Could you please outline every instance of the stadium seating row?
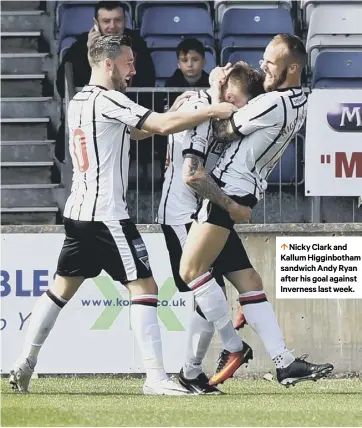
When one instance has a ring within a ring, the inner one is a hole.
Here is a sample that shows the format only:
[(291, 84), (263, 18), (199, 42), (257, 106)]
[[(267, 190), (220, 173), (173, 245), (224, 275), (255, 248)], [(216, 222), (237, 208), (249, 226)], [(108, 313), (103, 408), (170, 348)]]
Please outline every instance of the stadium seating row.
[[(208, 50), (206, 72), (217, 63), (216, 46), (220, 52), (220, 63), (234, 62), (242, 59), (259, 68), (265, 46), (275, 34), (285, 32), (294, 33), (293, 21), (290, 12), (290, 2), (273, 2), (274, 6), (280, 3), (282, 7), (270, 7), (271, 2), (253, 2), (267, 7), (256, 9), (251, 8), (251, 2), (216, 2), (215, 13), (219, 18), (218, 45), (216, 41), (208, 2), (184, 2), (177, 4), (167, 4), (159, 5), (160, 2), (141, 2), (136, 5), (136, 15), (139, 20), (141, 36), (145, 39), (149, 47), (153, 52), (157, 76), (157, 84), (162, 86), (165, 79), (176, 66), (175, 46), (186, 36), (196, 37), (201, 40)], [(310, 1), (305, 1), (304, 6), (308, 12), (310, 24), (308, 30), (307, 45), (313, 87), (341, 86), (361, 86), (362, 36), (361, 24), (362, 20), (362, 2), (352, 2), (346, 5), (328, 4), (315, 4)], [(62, 53), (73, 43), (77, 34), (88, 31), (92, 24), (94, 11), (92, 2), (64, 2), (58, 6), (57, 15), (59, 30), (59, 49)], [(132, 8), (129, 4), (127, 16), (127, 26), (132, 27)]]
[[(185, 36), (196, 37), (203, 42), (207, 49), (205, 70), (210, 71), (217, 63), (216, 48), (220, 55), (220, 64), (243, 60), (258, 68), (261, 62), (264, 48), (275, 34), (283, 32), (294, 33), (294, 25), (291, 14), (291, 1), (272, 2), (268, 1), (241, 2), (231, 1), (215, 1), (215, 21), (213, 21), (208, 2), (190, 2), (184, 1), (160, 6), (158, 2), (138, 2), (135, 8), (128, 4), (127, 23), (128, 28), (139, 27), (141, 35), (146, 41), (151, 50), (156, 72), (157, 86), (163, 86), (165, 79), (171, 75), (177, 66), (175, 47)], [(351, 1), (342, 6), (335, 1), (325, 1), (303, 0), (301, 6), (308, 26), (307, 47), (309, 54), (309, 64), (312, 75), (312, 88), (341, 87), (362, 87), (362, 2)], [(73, 43), (75, 35), (89, 30), (92, 25), (94, 10), (94, 2), (84, 1), (68, 3), (64, 2), (59, 6), (57, 15), (59, 31), (60, 51), (63, 51)], [(303, 143), (300, 136), (291, 143), (284, 154), (278, 168), (273, 171), (268, 180), (270, 184), (302, 183), (303, 179)]]
[(361, 0), (301, 0), (299, 4), (302, 11), (302, 20), (306, 28), (308, 28), (310, 21), (312, 13), (315, 8), (322, 6), (331, 5), (339, 7), (340, 9), (347, 5), (356, 5), (361, 4)]
[[(145, 1), (124, 1), (122, 2), (126, 7), (129, 18), (129, 28), (135, 27), (136, 28), (140, 28), (143, 18), (144, 12), (150, 7), (171, 4), (181, 6), (190, 6), (204, 9), (215, 16), (215, 26), (217, 27), (221, 23), (223, 15), (228, 8), (253, 8), (251, 9), (273, 8), (282, 7), (289, 11), (291, 10), (291, 0), (251, 0), (231, 1), (219, 0), (211, 1), (177, 0), (155, 0), (151, 1), (147, 0)], [(70, 0), (68, 1), (58, 1), (58, 20), (60, 8), (75, 5), (94, 5), (98, 0)], [(214, 6), (215, 13), (211, 9), (212, 3)]]

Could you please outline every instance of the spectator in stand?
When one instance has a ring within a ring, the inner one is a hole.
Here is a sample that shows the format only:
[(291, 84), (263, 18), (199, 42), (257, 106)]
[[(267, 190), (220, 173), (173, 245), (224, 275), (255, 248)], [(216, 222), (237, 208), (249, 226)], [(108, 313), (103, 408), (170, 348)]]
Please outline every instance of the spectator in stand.
[(176, 50), (178, 61), (178, 68), (171, 77), (166, 80), (165, 87), (209, 87), (209, 74), (203, 70), (206, 61), (205, 58), (205, 49), (203, 44), (198, 40), (194, 38), (184, 39), (177, 47)]
[[(176, 51), (178, 62), (178, 66), (173, 75), (166, 80), (165, 87), (198, 88), (204, 87), (209, 89), (209, 74), (203, 70), (206, 62), (204, 45), (197, 38), (189, 38), (184, 40), (177, 46)], [(167, 138), (163, 137), (158, 137), (157, 140), (156, 149), (159, 155), (162, 168), (161, 181), (163, 181), (164, 173), (164, 167), (166, 159), (167, 147)], [(162, 100), (167, 107), (172, 105), (176, 99), (181, 93), (176, 93), (174, 92), (169, 94), (169, 98)], [(157, 109), (159, 102), (156, 103)]]
[(57, 90), (61, 97), (64, 98), (64, 66), (67, 61), (73, 65), (74, 83), (76, 87), (82, 87), (88, 83), (91, 75), (91, 70), (88, 59), (88, 46), (92, 39), (97, 36), (98, 31), (103, 35), (125, 35), (130, 38), (135, 59), (135, 65), (136, 73), (129, 85), (133, 87), (153, 87), (155, 84), (155, 71), (151, 55), (146, 44), (137, 31), (131, 30), (125, 27), (126, 18), (125, 11), (125, 7), (121, 2), (109, 1), (101, 1), (95, 5), (95, 26), (91, 29), (89, 33), (83, 33), (78, 36), (77, 40), (66, 52), (58, 69), (57, 76)]
[[(178, 62), (178, 66), (173, 75), (168, 78), (165, 83), (165, 87), (199, 88), (202, 87), (209, 88), (209, 74), (203, 70), (206, 62), (204, 45), (197, 38), (189, 38), (184, 40), (177, 46), (176, 51)], [(172, 105), (175, 100), (181, 93), (170, 93), (169, 100), (165, 102), (168, 105)]]

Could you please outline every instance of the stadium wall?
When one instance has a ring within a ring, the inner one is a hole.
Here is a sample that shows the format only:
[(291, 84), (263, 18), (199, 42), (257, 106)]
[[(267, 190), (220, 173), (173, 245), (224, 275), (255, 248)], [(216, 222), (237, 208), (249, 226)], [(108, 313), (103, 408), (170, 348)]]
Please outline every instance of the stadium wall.
[[(285, 236), (362, 236), (362, 223), (349, 224), (304, 224), (242, 225), (237, 227), (253, 264), (262, 277), (267, 295), (275, 309), (289, 348), (294, 350), (295, 355), (309, 353), (312, 361), (319, 362), (327, 361), (334, 363), (336, 375), (347, 375), (362, 374), (362, 299), (275, 299), (276, 283), (275, 279), (276, 237)], [(43, 291), (51, 283), (63, 237), (63, 226), (2, 226), (1, 287), (2, 372), (7, 373), (11, 362), (20, 351), (30, 313), (39, 290)], [(101, 307), (82, 309), (77, 299), (73, 303), (73, 315), (60, 317), (59, 322), (44, 349), (38, 367), (39, 373), (142, 373), (141, 358), (129, 333), (129, 326), (121, 316), (114, 320), (89, 317), (92, 311), (103, 312)], [(170, 270), (163, 238), (158, 225), (140, 225), (139, 229), (149, 249), (151, 262), (157, 282), (163, 287), (162, 299), (181, 301), (184, 297), (184, 308), (171, 308), (179, 322), (175, 318), (168, 309), (162, 309), (158, 312), (163, 334), (166, 370), (177, 373), (186, 348), (187, 324), (192, 306), (190, 293), (180, 295), (169, 289)], [(259, 340), (248, 326), (240, 334), (255, 350), (254, 359), (247, 368), (238, 371), (238, 376), (256, 376), (272, 371), (274, 367)], [(221, 346), (216, 335), (207, 356), (205, 368), (208, 373), (214, 371)], [(235, 318), (237, 309), (237, 294), (228, 283), (227, 290), (230, 308)], [(84, 287), (82, 298), (103, 297), (96, 288)], [(64, 351), (68, 340), (74, 352), (67, 355)], [(56, 355), (61, 356), (62, 367), (57, 361)], [(87, 352), (87, 359), (81, 356), (82, 352)], [(45, 274), (49, 271), (48, 281)], [(88, 318), (92, 323), (87, 325)], [(114, 352), (109, 352), (110, 346)]]

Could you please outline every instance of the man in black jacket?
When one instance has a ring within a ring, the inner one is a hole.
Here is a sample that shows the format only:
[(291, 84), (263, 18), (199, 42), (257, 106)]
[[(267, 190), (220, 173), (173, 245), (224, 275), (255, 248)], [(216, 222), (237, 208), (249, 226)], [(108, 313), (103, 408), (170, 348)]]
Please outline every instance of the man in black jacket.
[[(155, 84), (155, 71), (151, 55), (146, 44), (137, 31), (131, 30), (125, 27), (126, 18), (125, 11), (125, 7), (121, 2), (107, 1), (102, 1), (96, 4), (95, 11), (95, 23), (102, 35), (126, 35), (130, 37), (134, 54), (136, 74), (130, 83), (131, 87), (153, 87)], [(98, 32), (93, 29), (88, 33), (84, 33), (78, 36), (77, 40), (66, 52), (58, 69), (57, 76), (57, 90), (61, 97), (64, 98), (64, 66), (66, 62), (70, 62), (73, 67), (74, 81), (75, 87), (82, 87), (88, 83), (91, 75), (91, 70), (87, 56), (88, 52), (88, 40), (92, 38)]]

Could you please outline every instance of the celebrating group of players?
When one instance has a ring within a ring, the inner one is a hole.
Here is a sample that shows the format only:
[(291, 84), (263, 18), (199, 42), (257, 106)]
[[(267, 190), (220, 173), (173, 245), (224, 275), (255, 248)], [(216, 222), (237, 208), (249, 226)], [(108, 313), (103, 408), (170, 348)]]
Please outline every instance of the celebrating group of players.
[[(70, 102), (68, 115), (69, 147), (73, 165), (73, 185), (64, 212), (65, 239), (59, 258), (54, 284), (38, 300), (32, 314), (23, 350), (10, 373), (10, 383), (17, 391), (26, 392), (41, 348), (55, 323), (61, 310), (73, 296), (86, 278), (96, 277), (104, 269), (113, 279), (127, 286), (131, 297), (131, 326), (142, 354), (146, 378), (143, 390), (145, 394), (162, 395), (222, 394), (216, 386), (232, 376), (239, 367), (254, 357), (251, 347), (241, 339), (230, 318), (224, 290), (224, 277), (236, 288), (245, 321), (256, 332), (276, 366), (277, 380), (285, 386), (304, 380), (318, 380), (334, 370), (331, 364), (314, 364), (293, 356), (286, 346), (275, 313), (264, 292), (261, 278), (253, 267), (233, 224), (248, 222), (253, 208), (263, 196), (267, 186), (266, 179), (305, 120), (307, 109), (307, 99), (301, 86), (301, 73), (306, 61), (304, 44), (294, 35), (280, 34), (274, 38), (266, 48), (261, 72), (242, 62), (214, 69), (210, 76), (210, 88), (196, 93), (188, 92), (180, 96), (168, 112), (160, 114), (149, 110), (131, 101), (124, 93), (129, 79), (135, 74), (133, 53), (128, 38), (109, 35), (96, 37), (89, 48), (88, 56), (92, 71), (90, 82)], [(149, 137), (154, 134), (169, 135), (169, 158), (157, 220), (161, 224), (169, 254), (175, 283), (180, 292), (193, 292), (195, 307), (190, 325), (187, 355), (179, 376), (179, 384), (171, 380), (164, 371), (160, 330), (157, 315), (157, 285), (153, 278), (146, 247), (135, 225), (129, 218), (126, 199), (128, 181), (130, 141)], [(216, 329), (223, 347), (215, 374), (208, 379), (202, 368), (202, 362)]]

